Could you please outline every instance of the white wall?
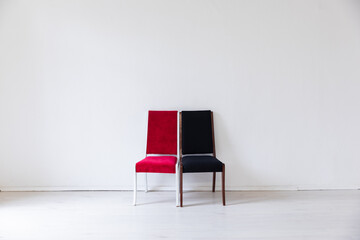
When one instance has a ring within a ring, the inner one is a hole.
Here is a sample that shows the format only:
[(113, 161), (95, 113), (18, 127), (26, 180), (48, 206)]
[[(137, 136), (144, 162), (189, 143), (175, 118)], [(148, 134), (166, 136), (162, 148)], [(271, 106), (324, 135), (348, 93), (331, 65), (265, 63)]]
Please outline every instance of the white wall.
[[(142, 158), (145, 152), (147, 109), (212, 109), (215, 114), (216, 140), (218, 157), (227, 165), (227, 184), (230, 189), (277, 189), (360, 188), (360, 1), (317, 1), (309, 0), (281, 1), (181, 0), (69, 1), (56, 0), (14, 1), (0, 0), (0, 190), (30, 189), (131, 189), (134, 163)], [(185, 186), (189, 188), (211, 186), (211, 174), (186, 174)], [(150, 176), (150, 184), (165, 187), (174, 185), (173, 175)]]

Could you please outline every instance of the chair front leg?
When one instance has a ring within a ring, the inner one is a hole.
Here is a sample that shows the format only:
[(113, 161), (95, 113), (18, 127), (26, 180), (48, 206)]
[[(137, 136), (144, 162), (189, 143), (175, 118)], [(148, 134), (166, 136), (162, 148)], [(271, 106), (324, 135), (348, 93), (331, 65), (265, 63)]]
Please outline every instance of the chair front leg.
[(180, 206), (179, 205), (179, 166), (178, 162), (175, 166), (175, 180), (176, 196), (176, 207)]
[(133, 198), (133, 205), (136, 206), (137, 190), (137, 173), (135, 168), (134, 177), (134, 183)]
[(183, 167), (181, 163), (180, 166), (180, 207), (183, 207)]
[(227, 205), (226, 204), (225, 195), (225, 164), (223, 164), (222, 167), (222, 196), (223, 206)]

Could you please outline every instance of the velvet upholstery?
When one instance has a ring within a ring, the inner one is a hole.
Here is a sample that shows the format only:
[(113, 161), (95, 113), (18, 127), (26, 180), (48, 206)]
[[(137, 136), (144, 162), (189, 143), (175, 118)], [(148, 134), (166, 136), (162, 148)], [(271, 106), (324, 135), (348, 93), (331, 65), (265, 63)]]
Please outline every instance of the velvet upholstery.
[(161, 173), (175, 173), (175, 169), (177, 160), (177, 157), (173, 156), (149, 156), (144, 159), (136, 163), (136, 172), (142, 172)]
[(182, 154), (196, 154), (213, 153), (212, 125), (211, 120), (211, 111), (207, 110), (208, 111), (182, 111)]
[(222, 195), (223, 205), (226, 206), (225, 197), (225, 165), (216, 158), (215, 149), (215, 143), (213, 133), (213, 126), (212, 111), (181, 111), (181, 125), (180, 138), (181, 144), (180, 173), (180, 184), (179, 188), (180, 192), (180, 207), (183, 206), (183, 173), (213, 172), (213, 182), (212, 191), (215, 192), (216, 176), (216, 172), (222, 172), (221, 176), (222, 178)]
[(182, 159), (183, 171), (184, 173), (193, 172), (222, 172), (222, 167), (223, 163), (214, 157), (210, 156), (184, 156)]
[(211, 110), (204, 110), (202, 111), (182, 111), (181, 115), (182, 121), (181, 120), (182, 132), (181, 134), (182, 138), (182, 154), (184, 155), (181, 160), (183, 168), (183, 173), (194, 172), (222, 172), (223, 163), (213, 156), (209, 156), (209, 154), (214, 153), (213, 138), (213, 133)]
[(164, 154), (177, 155), (177, 111), (149, 111), (148, 120), (147, 146), (146, 154)]

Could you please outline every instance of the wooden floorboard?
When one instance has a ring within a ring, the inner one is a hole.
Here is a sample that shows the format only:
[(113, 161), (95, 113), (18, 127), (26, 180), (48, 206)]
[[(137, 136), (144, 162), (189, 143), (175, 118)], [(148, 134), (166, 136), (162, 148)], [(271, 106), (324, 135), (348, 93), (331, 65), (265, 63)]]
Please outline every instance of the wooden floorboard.
[(132, 192), (0, 192), (0, 239), (34, 239), (38, 240), (71, 239), (103, 240), (110, 239), (232, 239), (291, 240), (338, 240), (343, 239), (360, 240), (360, 190), (340, 190), (338, 191), (298, 191), (226, 192), (227, 206), (222, 206), (221, 192), (184, 192), (184, 208), (175, 207), (175, 192), (138, 192), (138, 206), (132, 206)]

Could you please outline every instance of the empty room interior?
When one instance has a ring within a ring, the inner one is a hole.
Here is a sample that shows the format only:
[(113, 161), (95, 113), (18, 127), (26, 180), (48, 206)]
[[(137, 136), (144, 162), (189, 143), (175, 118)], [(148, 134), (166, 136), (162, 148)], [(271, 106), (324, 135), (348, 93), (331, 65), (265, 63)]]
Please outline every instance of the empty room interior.
[(360, 0), (61, 0), (0, 0), (0, 240), (32, 240), (199, 239), (292, 240), (360, 240)]

